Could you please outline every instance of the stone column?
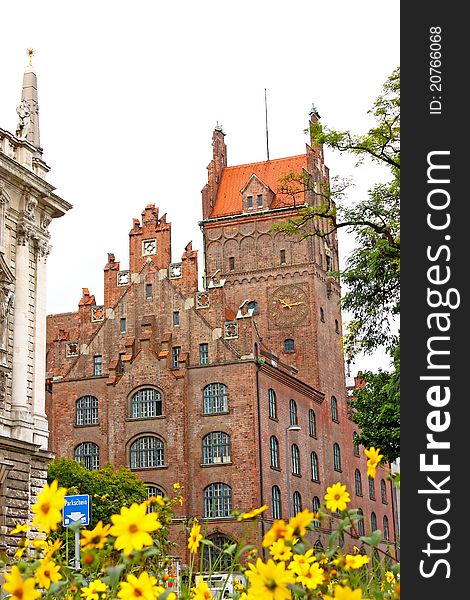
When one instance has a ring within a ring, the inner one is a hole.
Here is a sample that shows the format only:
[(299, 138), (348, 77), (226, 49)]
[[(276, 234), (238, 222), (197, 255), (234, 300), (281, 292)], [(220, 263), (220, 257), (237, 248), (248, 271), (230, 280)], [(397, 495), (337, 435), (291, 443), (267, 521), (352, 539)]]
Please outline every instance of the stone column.
[(15, 286), (14, 319), (13, 357), (12, 382), (11, 415), (14, 422), (12, 434), (17, 439), (29, 442), (33, 442), (31, 408), (28, 403), (28, 382), (30, 378), (28, 370), (29, 325), (28, 321), (29, 305), (29, 247), (32, 230), (26, 225), (18, 225), (17, 241), (15, 263)]
[(39, 444), (43, 449), (47, 449), (49, 436), (48, 423), (45, 410), (45, 388), (46, 364), (46, 261), (50, 248), (49, 244), (45, 241), (40, 240), (38, 243), (36, 262), (36, 289), (35, 322), (34, 360), (33, 399), (34, 435), (34, 443)]

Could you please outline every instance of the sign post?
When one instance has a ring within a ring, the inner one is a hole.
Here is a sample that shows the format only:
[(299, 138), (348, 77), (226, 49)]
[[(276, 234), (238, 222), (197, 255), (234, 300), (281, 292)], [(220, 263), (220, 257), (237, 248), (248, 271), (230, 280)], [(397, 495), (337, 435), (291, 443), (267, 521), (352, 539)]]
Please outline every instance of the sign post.
[(88, 526), (90, 522), (90, 515), (91, 501), (89, 495), (75, 495), (73, 496), (64, 496), (65, 504), (63, 510), (63, 518), (62, 523), (64, 527), (69, 527), (75, 525), (75, 567), (78, 571), (80, 568), (80, 537), (79, 526)]

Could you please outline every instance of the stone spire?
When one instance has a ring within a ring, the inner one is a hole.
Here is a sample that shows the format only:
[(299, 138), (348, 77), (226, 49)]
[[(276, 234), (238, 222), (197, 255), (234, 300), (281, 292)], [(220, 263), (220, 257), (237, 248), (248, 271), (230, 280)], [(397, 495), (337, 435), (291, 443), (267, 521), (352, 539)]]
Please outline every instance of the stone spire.
[(20, 139), (25, 139), (37, 148), (40, 148), (39, 120), (38, 111), (37, 77), (32, 66), (32, 60), (33, 50), (28, 48), (29, 63), (24, 72), (22, 92), (20, 105), (16, 108), (19, 119), (16, 131), (16, 136)]

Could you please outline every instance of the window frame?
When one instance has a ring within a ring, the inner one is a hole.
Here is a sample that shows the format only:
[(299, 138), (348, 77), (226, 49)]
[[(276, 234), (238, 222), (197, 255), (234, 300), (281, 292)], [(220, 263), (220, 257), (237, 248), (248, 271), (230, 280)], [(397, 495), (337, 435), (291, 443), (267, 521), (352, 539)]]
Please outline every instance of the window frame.
[[(133, 392), (130, 399), (130, 419), (139, 419), (139, 420), (159, 417), (163, 416), (163, 397), (159, 389), (151, 387), (143, 387)], [(144, 394), (150, 396), (149, 392), (153, 392), (153, 398), (143, 398)], [(155, 406), (155, 410), (149, 408), (153, 403)], [(148, 409), (144, 410), (145, 406)]]
[(295, 400), (291, 398), (289, 402), (289, 410), (290, 422), (290, 426), (298, 426), (298, 415), (297, 404)]
[(295, 516), (299, 513), (302, 512), (302, 498), (300, 492), (296, 490), (293, 494), (293, 516)]
[(207, 343), (200, 343), (199, 346), (199, 365), (205, 366), (204, 365), (209, 365), (209, 344)]
[(361, 473), (359, 469), (356, 469), (354, 479), (355, 477), (355, 490), (356, 496), (363, 496), (362, 487), (362, 478)]
[(333, 462), (334, 470), (338, 472), (342, 472), (341, 463), (341, 450), (339, 445), (336, 441), (333, 445)]
[(283, 343), (283, 349), (285, 353), (294, 353), (295, 351), (295, 340), (292, 338), (286, 338)]
[(271, 490), (272, 510), (272, 518), (275, 520), (280, 520), (281, 518), (282, 512), (281, 493), (280, 489), (277, 485), (273, 485)]
[[(229, 485), (222, 482), (214, 482), (205, 487), (203, 491), (203, 512), (204, 518), (213, 519), (227, 518), (231, 516), (233, 495), (232, 497), (232, 489)], [(208, 510), (209, 506), (209, 500), (211, 509), (216, 504), (216, 511)], [(215, 493), (208, 494), (210, 491)]]
[[(221, 414), (225, 414), (229, 412), (228, 403), (228, 388), (225, 384), (218, 382), (213, 382), (206, 385), (203, 389), (203, 415)], [(211, 393), (215, 386), (218, 386), (218, 393)]]
[(301, 476), (300, 452), (300, 450), (297, 444), (294, 443), (291, 446), (291, 471), (292, 475), (297, 476)]
[[(80, 464), (81, 464), (90, 471), (100, 469), (100, 449), (98, 445), (94, 442), (89, 441), (85, 441), (78, 444), (74, 449), (74, 460)], [(85, 448), (89, 450), (89, 452), (85, 452), (78, 453), (78, 449)], [(97, 451), (93, 452), (91, 451), (92, 449)]]
[[(92, 395), (82, 395), (75, 402), (75, 426), (87, 426), (98, 425), (99, 421), (99, 403), (97, 398)], [(80, 404), (84, 404), (79, 406), (80, 401), (85, 401)]]
[(268, 390), (268, 414), (269, 418), (276, 421), (278, 420), (277, 413), (277, 397), (274, 389), (270, 388)]
[[(155, 435), (141, 435), (131, 443), (129, 447), (129, 468), (132, 470), (139, 470), (155, 468), (160, 468), (165, 466), (165, 446), (163, 440), (159, 437)], [(144, 440), (148, 441), (148, 447), (135, 448), (139, 444), (143, 447)], [(154, 445), (153, 448), (150, 444), (150, 439)], [(154, 458), (150, 459), (152, 455)]]
[(277, 470), (280, 470), (280, 460), (279, 443), (278, 438), (273, 434), (270, 438), (270, 442), (269, 446), (270, 450), (270, 467)]
[(339, 423), (338, 402), (335, 396), (331, 396), (331, 417), (333, 422), (338, 423)]
[(312, 481), (316, 482), (320, 482), (319, 467), (319, 462), (317, 453), (313, 450), (310, 455), (311, 461), (311, 473)]
[(231, 464), (231, 439), (230, 435), (223, 431), (212, 431), (203, 436), (202, 441), (202, 465)]
[[(103, 373), (103, 356), (101, 355), (94, 355), (93, 358), (93, 375), (96, 376), (101, 376)], [(98, 370), (97, 366), (99, 366)]]

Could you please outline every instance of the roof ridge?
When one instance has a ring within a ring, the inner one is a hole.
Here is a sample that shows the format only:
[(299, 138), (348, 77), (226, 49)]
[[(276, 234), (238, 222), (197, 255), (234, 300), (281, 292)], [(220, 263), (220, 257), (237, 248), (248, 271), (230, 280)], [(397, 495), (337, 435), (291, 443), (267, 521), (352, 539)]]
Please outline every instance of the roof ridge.
[(268, 160), (242, 164), (238, 165), (234, 165), (226, 166), (224, 169), (224, 171), (228, 169), (233, 169), (243, 167), (247, 167), (251, 165), (257, 165), (283, 161), (290, 159), (298, 158), (303, 157), (305, 158), (305, 153), (301, 154), (299, 154), (285, 157), (281, 158), (273, 159)]

